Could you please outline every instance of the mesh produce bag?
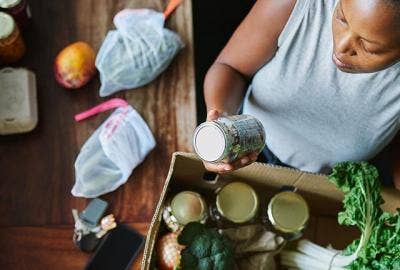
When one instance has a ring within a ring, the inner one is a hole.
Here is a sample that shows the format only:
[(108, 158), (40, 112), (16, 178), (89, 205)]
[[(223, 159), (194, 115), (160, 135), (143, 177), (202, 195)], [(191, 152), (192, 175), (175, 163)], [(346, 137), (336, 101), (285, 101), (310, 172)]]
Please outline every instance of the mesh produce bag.
[(126, 182), (131, 174), (134, 168), (138, 166), (155, 146), (155, 140), (150, 130), (145, 122), (142, 118), (125, 100), (117, 99), (113, 99), (76, 116), (76, 120), (79, 121), (103, 111), (113, 108), (118, 107), (96, 131), (91, 136), (84, 144), (75, 162), (75, 173), (76, 181), (71, 192), (74, 196), (89, 198), (93, 198), (109, 192), (113, 191)]
[(114, 18), (114, 23), (117, 29), (109, 31), (98, 53), (96, 60), (96, 66), (100, 73), (101, 86), (100, 91), (100, 97), (108, 96), (121, 90), (126, 89), (136, 88), (147, 84), (153, 80), (168, 67), (174, 57), (179, 51), (183, 47), (183, 43), (178, 35), (172, 31), (165, 28), (164, 23), (166, 18), (180, 2), (179, 0), (172, 0), (166, 11), (163, 13), (148, 9), (125, 9), (119, 12)]

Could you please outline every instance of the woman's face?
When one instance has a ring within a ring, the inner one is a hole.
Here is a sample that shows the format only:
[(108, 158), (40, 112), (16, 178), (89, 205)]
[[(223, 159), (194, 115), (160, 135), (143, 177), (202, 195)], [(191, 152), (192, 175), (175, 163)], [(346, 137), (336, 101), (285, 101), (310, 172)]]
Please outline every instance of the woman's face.
[(389, 4), (382, 0), (340, 0), (333, 15), (333, 38), (334, 46), (332, 59), (336, 66), (342, 71), (352, 73), (365, 73), (378, 71), (387, 68), (400, 60), (400, 10), (395, 8)]

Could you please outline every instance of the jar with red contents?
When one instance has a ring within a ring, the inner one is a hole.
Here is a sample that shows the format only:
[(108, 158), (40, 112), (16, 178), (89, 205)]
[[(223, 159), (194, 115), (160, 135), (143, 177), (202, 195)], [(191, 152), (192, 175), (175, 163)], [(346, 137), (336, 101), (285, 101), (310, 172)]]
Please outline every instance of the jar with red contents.
[(6, 13), (0, 12), (0, 63), (4, 63), (7, 64), (15, 62), (19, 60), (25, 54), (26, 48), (20, 32), (18, 26), (12, 17)]
[(0, 0), (0, 11), (6, 12), (7, 13), (11, 15), (17, 23), (21, 30), (22, 30), (26, 29), (29, 23), (31, 16), (31, 14), (29, 6), (27, 2), (27, 0)]

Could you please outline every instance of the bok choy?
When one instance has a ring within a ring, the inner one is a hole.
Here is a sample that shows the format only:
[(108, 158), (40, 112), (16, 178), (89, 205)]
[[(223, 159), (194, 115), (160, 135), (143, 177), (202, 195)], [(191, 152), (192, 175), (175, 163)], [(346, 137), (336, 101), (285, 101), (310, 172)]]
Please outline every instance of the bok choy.
[(350, 226), (355, 225), (360, 229), (361, 233), (360, 239), (355, 240), (343, 251), (339, 252), (316, 245), (307, 240), (303, 240), (299, 241), (296, 251), (284, 251), (282, 254), (282, 264), (297, 269), (330, 269), (335, 270), (346, 269), (357, 270), (378, 269), (382, 270), (387, 269), (400, 269), (400, 216), (399, 212), (392, 214), (383, 212), (380, 206), (383, 202), (380, 192), (380, 186), (377, 169), (373, 166), (365, 162), (344, 162), (336, 165), (333, 169), (333, 171), (329, 178), (345, 195), (343, 203), (344, 205), (344, 210), (338, 214), (338, 224)]

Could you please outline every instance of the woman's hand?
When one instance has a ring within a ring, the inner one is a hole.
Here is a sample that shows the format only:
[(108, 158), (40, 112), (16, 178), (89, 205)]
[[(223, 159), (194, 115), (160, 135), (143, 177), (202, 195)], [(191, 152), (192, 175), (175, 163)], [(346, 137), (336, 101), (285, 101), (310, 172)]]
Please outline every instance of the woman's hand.
[[(246, 166), (256, 161), (258, 156), (258, 153), (252, 153), (246, 156), (245, 156), (240, 159), (228, 164), (226, 163), (215, 163), (203, 162), (206, 169), (209, 171), (217, 173), (227, 173), (238, 169)], [(207, 121), (212, 121), (217, 119), (221, 114), (216, 110), (210, 110), (207, 115)]]

